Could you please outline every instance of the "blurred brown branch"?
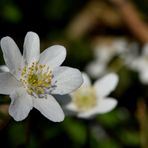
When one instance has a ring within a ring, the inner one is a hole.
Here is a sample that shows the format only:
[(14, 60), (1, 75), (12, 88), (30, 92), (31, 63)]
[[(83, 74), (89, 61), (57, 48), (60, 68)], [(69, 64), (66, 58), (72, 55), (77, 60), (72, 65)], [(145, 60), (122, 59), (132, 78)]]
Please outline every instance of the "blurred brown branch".
[(0, 130), (1, 130), (5, 127), (6, 127), (10, 119), (10, 117), (8, 113), (8, 109), (9, 105), (7, 104), (1, 104), (0, 107)]
[(148, 123), (147, 125), (148, 121), (148, 110), (145, 102), (144, 99), (140, 99), (137, 104), (137, 117), (139, 122), (140, 128), (141, 145), (141, 148), (148, 148)]
[(97, 26), (97, 29), (99, 25), (100, 23), (103, 27), (104, 25), (104, 24), (113, 28), (119, 27), (122, 24), (121, 21), (120, 17), (116, 11), (111, 7), (103, 0), (90, 0), (82, 9), (71, 21), (67, 27), (66, 30), (66, 34), (69, 38), (74, 39), (79, 39), (81, 38), (91, 31)]
[(83, 37), (87, 34), (94, 30), (95, 28), (98, 30), (102, 29), (106, 27), (114, 29), (127, 27), (129, 31), (133, 36), (135, 38), (141, 43), (143, 43), (143, 44), (148, 42), (148, 28), (147, 23), (142, 20), (138, 11), (134, 6), (132, 3), (127, 0), (105, 0), (107, 1), (101, 0), (90, 0), (82, 9), (71, 21), (67, 27), (66, 30), (66, 35), (71, 39), (79, 39)]
[(118, 10), (121, 15), (121, 16), (123, 20), (126, 24), (129, 29), (138, 40), (143, 43), (147, 43), (148, 41), (148, 27), (146, 23), (141, 19), (138, 12), (135, 8), (132, 3), (127, 0), (110, 0)]

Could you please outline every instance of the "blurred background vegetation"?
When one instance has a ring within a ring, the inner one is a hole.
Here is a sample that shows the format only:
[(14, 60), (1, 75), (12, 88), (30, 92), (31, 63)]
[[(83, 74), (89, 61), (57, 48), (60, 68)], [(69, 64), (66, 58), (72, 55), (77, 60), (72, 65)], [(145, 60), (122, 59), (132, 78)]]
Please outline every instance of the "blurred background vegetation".
[[(42, 50), (54, 44), (59, 44), (64, 45), (67, 49), (67, 57), (63, 65), (71, 66), (77, 68), (85, 72), (88, 63), (94, 60), (94, 49), (100, 42), (100, 41), (107, 45), (108, 37), (111, 41), (115, 39), (124, 38), (128, 41), (128, 44), (135, 43), (138, 50), (138, 54), (140, 54), (144, 45), (148, 42), (148, 0), (88, 0), (46, 0), (42, 1), (32, 0), (0, 0), (0, 38), (6, 36), (10, 36), (16, 41), (22, 52), (24, 37), (28, 31), (35, 31), (40, 37)], [(15, 122), (8, 114), (8, 106), (10, 102), (10, 97), (1, 95), (0, 98), (0, 146), (11, 147), (44, 148), (53, 147), (74, 148), (148, 148), (148, 110), (147, 105), (148, 101), (148, 85), (142, 83), (139, 79), (138, 73), (132, 70), (122, 63), (121, 62), (119, 57), (114, 57), (107, 68), (111, 69), (119, 75), (120, 80), (116, 90), (110, 95), (118, 99), (118, 106), (111, 112), (104, 114), (100, 114), (90, 120), (83, 120), (76, 117), (66, 117), (64, 121), (60, 123), (54, 123), (48, 120), (35, 109), (32, 110), (27, 119), (21, 122)], [(0, 64), (4, 64), (4, 61), (0, 50)], [(92, 82), (97, 79), (92, 77)]]

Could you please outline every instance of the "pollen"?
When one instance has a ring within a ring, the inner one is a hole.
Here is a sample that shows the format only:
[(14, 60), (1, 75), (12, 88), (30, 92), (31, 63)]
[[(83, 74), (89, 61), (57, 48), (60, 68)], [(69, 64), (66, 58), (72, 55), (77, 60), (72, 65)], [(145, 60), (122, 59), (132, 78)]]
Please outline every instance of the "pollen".
[(78, 109), (78, 110), (83, 111), (87, 111), (92, 108), (96, 106), (97, 104), (96, 94), (94, 88), (90, 87), (82, 87), (84, 88), (79, 88), (75, 93), (74, 91), (73, 100), (75, 104)]
[(35, 95), (39, 96), (46, 93), (44, 92), (51, 87), (51, 82), (53, 75), (52, 77), (52, 73), (51, 71), (47, 65), (42, 65), (37, 62), (33, 62), (30, 66), (27, 65), (23, 68), (20, 81), (22, 82), (24, 86), (27, 90), (27, 92), (31, 95)]

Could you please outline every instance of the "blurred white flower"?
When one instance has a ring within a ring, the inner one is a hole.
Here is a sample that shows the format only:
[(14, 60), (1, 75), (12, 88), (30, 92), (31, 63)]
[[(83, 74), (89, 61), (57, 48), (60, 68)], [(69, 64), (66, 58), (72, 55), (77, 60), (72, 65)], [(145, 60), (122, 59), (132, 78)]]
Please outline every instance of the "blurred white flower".
[(120, 55), (120, 54), (125, 52), (128, 44), (127, 40), (123, 38), (119, 38), (115, 39), (111, 41), (108, 43), (103, 43), (99, 45), (98, 44), (95, 48), (95, 54), (98, 59), (100, 59), (100, 61), (108, 63), (115, 55)]
[(139, 48), (139, 44), (136, 42), (133, 42), (129, 43), (129, 44), (126, 50), (123, 54), (121, 54), (120, 58), (123, 59), (124, 64), (128, 67), (131, 68), (132, 68), (132, 64), (134, 60), (135, 61), (137, 59), (139, 52), (138, 54), (139, 50), (138, 52)]
[(98, 113), (105, 113), (110, 111), (115, 108), (115, 107), (117, 104), (117, 100), (113, 99), (115, 98), (107, 97), (115, 88), (118, 82), (118, 77), (116, 74), (112, 73), (108, 74), (102, 78), (96, 81), (92, 87), (89, 77), (88, 78), (87, 74), (83, 73), (83, 79), (84, 81), (82, 85), (79, 89), (72, 93), (71, 94), (71, 98), (72, 98), (71, 102), (66, 105), (66, 110), (76, 112), (76, 115), (81, 118), (88, 118)]
[(126, 39), (122, 38), (121, 39), (119, 38), (120, 39), (115, 39), (108, 42), (102, 42), (104, 43), (99, 42), (94, 49), (94, 54), (95, 58), (93, 62), (92, 60), (86, 67), (86, 70), (89, 75), (94, 78), (97, 78), (101, 76), (106, 73), (107, 73), (107, 67), (109, 63), (113, 58), (114, 57), (117, 55), (119, 55), (125, 52), (127, 48), (127, 43), (128, 43)]
[(93, 78), (97, 78), (101, 76), (107, 72), (107, 63), (103, 62), (102, 62), (99, 60), (94, 60), (96, 61), (92, 61), (86, 66), (86, 70), (89, 75)]
[(148, 44), (145, 44), (142, 50), (142, 51), (141, 55), (137, 58), (135, 58), (132, 62), (130, 67), (134, 70), (138, 71), (139, 72), (139, 76), (142, 83), (147, 84), (148, 84)]
[(82, 76), (79, 70), (72, 68), (68, 67), (60, 66), (63, 62), (66, 56), (66, 51), (64, 47), (59, 45), (52, 46), (48, 48), (40, 54), (40, 47), (39, 38), (37, 34), (33, 32), (28, 32), (25, 38), (24, 45), (24, 51), (22, 56), (19, 49), (13, 39), (9, 37), (2, 38), (1, 42), (1, 46), (3, 53), (4, 59), (9, 70), (8, 72), (0, 73), (0, 93), (3, 94), (10, 95), (11, 103), (9, 109), (9, 113), (16, 121), (20, 121), (26, 118), (33, 107), (40, 111), (44, 116), (50, 120), (56, 122), (61, 122), (64, 118), (64, 114), (62, 109), (58, 103), (53, 96), (53, 94), (58, 94), (62, 95), (65, 94), (70, 93), (79, 87), (82, 83)]

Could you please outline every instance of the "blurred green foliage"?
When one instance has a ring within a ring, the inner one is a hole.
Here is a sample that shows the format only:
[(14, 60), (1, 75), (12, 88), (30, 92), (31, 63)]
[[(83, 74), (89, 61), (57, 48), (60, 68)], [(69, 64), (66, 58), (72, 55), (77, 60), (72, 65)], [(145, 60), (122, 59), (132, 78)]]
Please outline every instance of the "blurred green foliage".
[(9, 5), (5, 5), (2, 9), (1, 12), (2, 10), (2, 14), (1, 14), (4, 20), (5, 20), (11, 23), (19, 23), (17, 22), (21, 21), (22, 17), (21, 12), (18, 8), (19, 7), (15, 7), (17, 6), (13, 4), (7, 4)]

